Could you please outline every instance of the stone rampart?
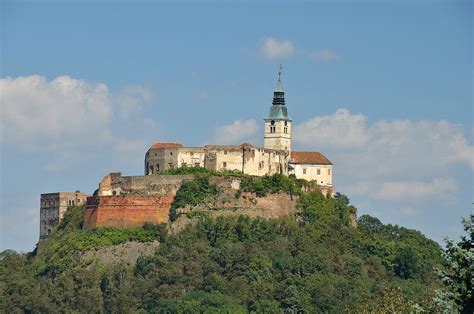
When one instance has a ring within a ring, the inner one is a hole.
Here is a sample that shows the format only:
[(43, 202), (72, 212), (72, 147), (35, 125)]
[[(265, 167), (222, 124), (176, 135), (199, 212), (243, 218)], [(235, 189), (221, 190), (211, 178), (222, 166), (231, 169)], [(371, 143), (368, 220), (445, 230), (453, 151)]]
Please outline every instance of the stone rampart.
[(148, 222), (156, 224), (169, 221), (169, 210), (175, 195), (175, 191), (170, 191), (166, 197), (158, 196), (141, 196), (137, 195), (117, 196), (93, 196), (88, 199), (88, 204), (85, 211), (83, 229), (90, 229), (98, 227), (115, 227), (126, 228), (139, 227)]
[(87, 205), (84, 216), (84, 229), (90, 229), (98, 227), (120, 227), (124, 228), (139, 227), (148, 222), (156, 223), (168, 222), (169, 218), (169, 211), (175, 197), (177, 191), (181, 186), (183, 181), (192, 180), (193, 176), (188, 175), (174, 176), (171, 175), (163, 176), (154, 175), (150, 176), (122, 176), (121, 173), (112, 173), (104, 177), (99, 185), (99, 189), (95, 195), (87, 199)]
[(120, 173), (111, 173), (104, 177), (104, 178), (99, 185), (98, 196), (113, 196), (134, 194), (145, 195), (153, 195), (157, 194), (162, 195), (166, 195), (169, 189), (178, 189), (184, 181), (193, 179), (193, 175), (168, 175), (130, 176), (124, 176)]

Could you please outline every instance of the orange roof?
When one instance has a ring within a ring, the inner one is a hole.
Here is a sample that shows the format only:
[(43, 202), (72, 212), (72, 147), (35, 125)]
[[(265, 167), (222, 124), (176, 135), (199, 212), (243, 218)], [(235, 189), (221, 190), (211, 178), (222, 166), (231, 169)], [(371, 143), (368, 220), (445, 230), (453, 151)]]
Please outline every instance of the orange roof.
[(183, 147), (182, 144), (174, 142), (155, 142), (151, 147), (150, 149), (154, 149), (169, 148), (179, 148)]
[(318, 152), (300, 152), (292, 151), (291, 153), (291, 157), (292, 163), (299, 164), (317, 164), (328, 165), (332, 165), (332, 162), (329, 160), (322, 154)]

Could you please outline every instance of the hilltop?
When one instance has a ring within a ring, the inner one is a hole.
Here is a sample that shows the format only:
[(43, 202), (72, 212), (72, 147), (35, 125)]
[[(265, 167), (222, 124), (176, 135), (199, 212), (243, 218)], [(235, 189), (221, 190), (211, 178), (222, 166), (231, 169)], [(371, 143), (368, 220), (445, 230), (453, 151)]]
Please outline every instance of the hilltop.
[[(285, 195), (295, 203), (294, 210), (279, 218), (266, 218), (241, 215), (234, 209), (222, 209), (222, 200), (229, 197), (210, 182), (210, 174), (197, 173), (194, 180), (184, 184), (178, 192), (171, 210), (172, 224), (146, 224), (138, 229), (104, 228), (83, 230), (84, 206), (70, 207), (59, 227), (41, 251), (23, 254), (4, 251), (0, 268), (1, 288), (1, 311), (6, 312), (28, 311), (41, 312), (53, 312), (67, 310), (82, 312), (133, 312), (137, 311), (200, 312), (215, 309), (226, 312), (267, 312), (294, 311), (315, 312), (367, 311), (389, 307), (403, 311), (412, 309), (414, 305), (428, 309), (432, 308), (433, 290), (441, 286), (432, 269), (440, 263), (440, 247), (417, 231), (381, 223), (377, 218), (362, 215), (354, 228), (352, 219), (356, 210), (345, 196), (326, 197), (319, 191), (301, 192), (302, 181), (282, 176), (256, 178), (242, 177), (241, 188), (231, 196), (236, 200), (245, 197), (251, 205), (250, 194), (258, 201), (268, 196)], [(219, 212), (232, 214), (212, 215)]]

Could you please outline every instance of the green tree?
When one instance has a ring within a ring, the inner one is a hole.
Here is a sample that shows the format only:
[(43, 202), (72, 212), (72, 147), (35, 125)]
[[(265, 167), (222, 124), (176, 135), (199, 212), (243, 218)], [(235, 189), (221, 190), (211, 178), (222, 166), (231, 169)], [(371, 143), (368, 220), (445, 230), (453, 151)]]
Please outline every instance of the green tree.
[(412, 278), (418, 273), (419, 267), (419, 258), (416, 253), (412, 248), (408, 247), (402, 247), (397, 251), (394, 262), (394, 270), (397, 276), (403, 279), (407, 279)]
[(437, 302), (447, 308), (453, 307), (463, 313), (474, 313), (474, 307), (473, 277), (474, 271), (474, 214), (467, 218), (463, 218), (462, 222), (467, 235), (463, 235), (458, 243), (456, 243), (448, 238), (445, 238), (446, 243), (446, 247), (442, 254), (444, 269), (438, 269), (437, 273), (446, 287), (446, 291), (439, 291), (436, 300)]

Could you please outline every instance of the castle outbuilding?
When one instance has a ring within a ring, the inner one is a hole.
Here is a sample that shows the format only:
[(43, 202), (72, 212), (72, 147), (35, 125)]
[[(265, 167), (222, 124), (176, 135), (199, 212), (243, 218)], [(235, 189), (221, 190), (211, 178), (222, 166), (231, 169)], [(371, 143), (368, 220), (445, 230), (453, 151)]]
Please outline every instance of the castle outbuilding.
[(40, 201), (40, 240), (47, 239), (51, 235), (62, 219), (66, 210), (70, 206), (81, 205), (86, 203), (86, 200), (89, 195), (82, 193), (79, 190), (74, 192), (65, 192), (47, 193), (41, 194)]
[(276, 88), (273, 94), (273, 100), (268, 114), (264, 119), (264, 147), (256, 147), (248, 143), (233, 146), (225, 145), (207, 145), (203, 147), (184, 147), (181, 143), (169, 142), (155, 142), (145, 154), (144, 175), (155, 175), (164, 170), (183, 167), (203, 167), (215, 171), (229, 170), (257, 176), (270, 175), (278, 173), (286, 175), (294, 175), (299, 178), (315, 182), (319, 185), (333, 190), (333, 166), (331, 161), (319, 152), (304, 152), (292, 151), (292, 122), (286, 105), (284, 88), (281, 79), (281, 67), (279, 70)]

